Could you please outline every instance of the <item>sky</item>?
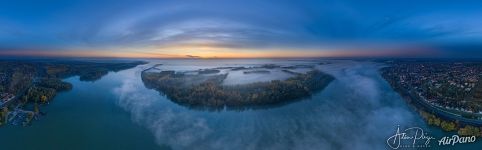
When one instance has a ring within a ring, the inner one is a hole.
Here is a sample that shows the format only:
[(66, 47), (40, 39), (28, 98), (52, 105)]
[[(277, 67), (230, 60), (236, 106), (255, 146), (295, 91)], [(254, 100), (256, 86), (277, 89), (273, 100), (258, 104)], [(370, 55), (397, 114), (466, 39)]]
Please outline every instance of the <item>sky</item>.
[(12, 1), (0, 0), (0, 55), (92, 57), (137, 57), (160, 58), (206, 58), (317, 57), (459, 57), (482, 57), (482, 1), (472, 0), (455, 1), (451, 0), (374, 0), (370, 1), (350, 0), (206, 0), (172, 0), (168, 1), (158, 0), (68, 0), (18, 0)]

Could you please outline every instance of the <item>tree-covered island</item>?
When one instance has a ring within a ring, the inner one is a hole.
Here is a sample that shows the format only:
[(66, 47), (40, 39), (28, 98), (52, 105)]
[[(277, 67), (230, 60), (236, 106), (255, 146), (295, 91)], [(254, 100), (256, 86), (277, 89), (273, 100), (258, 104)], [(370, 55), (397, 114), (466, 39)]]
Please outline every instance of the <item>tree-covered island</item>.
[[(231, 85), (224, 85), (223, 82), (230, 73), (220, 73), (211, 69), (207, 69), (211, 72), (216, 74), (206, 75), (204, 70), (199, 70), (199, 74), (189, 74), (173, 71), (163, 71), (157, 72), (147, 71), (143, 71), (142, 75), (142, 79), (146, 87), (156, 89), (162, 94), (166, 95), (169, 99), (176, 103), (193, 108), (217, 110), (223, 109), (226, 107), (230, 109), (241, 109), (252, 108), (260, 106), (265, 106), (282, 104), (298, 100), (302, 98), (311, 96), (314, 93), (320, 91), (326, 87), (330, 82), (334, 80), (334, 77), (314, 69), (305, 73), (297, 74), (285, 80), (276, 80), (243, 84)], [(270, 65), (264, 69), (271, 69), (275, 66)], [(240, 68), (226, 68), (233, 70)], [(245, 71), (247, 68), (243, 68)]]

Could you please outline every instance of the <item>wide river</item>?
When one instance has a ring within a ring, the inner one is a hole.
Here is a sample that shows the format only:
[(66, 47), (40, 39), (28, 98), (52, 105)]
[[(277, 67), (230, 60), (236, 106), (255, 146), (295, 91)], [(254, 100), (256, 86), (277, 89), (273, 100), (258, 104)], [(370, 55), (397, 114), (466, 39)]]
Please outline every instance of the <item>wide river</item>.
[(279, 107), (239, 111), (206, 111), (190, 109), (174, 103), (154, 90), (144, 87), (140, 74), (142, 70), (159, 63), (164, 64), (158, 68), (170, 70), (190, 70), (226, 66), (254, 66), (262, 64), (318, 64), (320, 61), (308, 60), (262, 60), (247, 59), (243, 60), (149, 60), (149, 64), (118, 72), (113, 72), (94, 82), (84, 82), (75, 77), (64, 79), (74, 85), (71, 91), (59, 93), (49, 105), (41, 108), (47, 114), (28, 127), (12, 126), (0, 126), (0, 150), (114, 150), (195, 149), (206, 150), (227, 149), (231, 150), (268, 149), (276, 150), (287, 149), (303, 150), (316, 149), (388, 149), (387, 139), (396, 133), (397, 127), (401, 130), (411, 127), (419, 127), (436, 139), (430, 141), (430, 149), (480, 149), (482, 143), (478, 138), (476, 143), (439, 146), (438, 140), (444, 136), (451, 136), (456, 133), (443, 132), (439, 129), (427, 126), (421, 118), (381, 77), (377, 70), (384, 65), (366, 61), (328, 60), (331, 64), (320, 65), (317, 68), (334, 76), (336, 80), (329, 84), (322, 92), (316, 93), (310, 98)]

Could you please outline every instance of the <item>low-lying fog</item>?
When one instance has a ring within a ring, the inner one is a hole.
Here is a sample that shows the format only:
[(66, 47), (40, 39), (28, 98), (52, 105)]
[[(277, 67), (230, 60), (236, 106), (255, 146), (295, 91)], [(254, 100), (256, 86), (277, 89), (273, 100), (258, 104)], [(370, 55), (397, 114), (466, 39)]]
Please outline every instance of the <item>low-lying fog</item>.
[[(213, 65), (201, 66), (197, 65), (193, 66), (186, 65), (186, 66), (167, 64), (159, 64), (146, 71), (150, 72), (154, 72), (169, 71), (173, 70), (179, 73), (190, 75), (198, 75), (200, 74), (205, 76), (221, 74), (228, 74), (226, 78), (223, 82), (223, 85), (229, 85), (246, 84), (258, 82), (266, 82), (274, 80), (285, 80), (296, 75), (296, 74), (303, 73), (314, 70), (319, 64), (315, 64), (312, 62), (304, 62), (304, 64), (299, 64), (299, 62), (296, 64), (291, 64), (289, 65), (281, 63), (279, 64), (231, 64), (231, 66), (225, 65)], [(276, 65), (269, 68), (263, 65)]]
[[(156, 91), (145, 88), (140, 78), (140, 73), (143, 69), (158, 63), (164, 64), (161, 68), (168, 70), (191, 70), (229, 66), (255, 66), (261, 64), (276, 64), (276, 61), (260, 62), (251, 62), (251, 60), (238, 61), (234, 62), (210, 62), (205, 64), (194, 62), (156, 62), (120, 73), (124, 79), (121, 85), (112, 91), (118, 96), (118, 105), (131, 113), (132, 120), (150, 130), (155, 137), (155, 141), (161, 146), (165, 146), (175, 149), (203, 149), (207, 150), (226, 149), (234, 150), (267, 149), (291, 149), (302, 150), (317, 149), (386, 149), (386, 139), (393, 134), (397, 126), (410, 126), (421, 121), (379, 75), (377, 64), (368, 62), (334, 61), (330, 64), (316, 66), (316, 68), (334, 76), (336, 79), (321, 92), (313, 95), (309, 100), (301, 101), (281, 107), (259, 110), (251, 110), (238, 112), (232, 111), (211, 112), (207, 111), (192, 110), (174, 103), (162, 96)], [(255, 73), (247, 75), (241, 72), (230, 72), (225, 84), (234, 84), (250, 82), (254, 80), (260, 81), (286, 78), (291, 75), (266, 69), (272, 71), (268, 74)], [(287, 65), (295, 62), (289, 61), (280, 61), (278, 64)], [(306, 62), (315, 64), (318, 62)]]

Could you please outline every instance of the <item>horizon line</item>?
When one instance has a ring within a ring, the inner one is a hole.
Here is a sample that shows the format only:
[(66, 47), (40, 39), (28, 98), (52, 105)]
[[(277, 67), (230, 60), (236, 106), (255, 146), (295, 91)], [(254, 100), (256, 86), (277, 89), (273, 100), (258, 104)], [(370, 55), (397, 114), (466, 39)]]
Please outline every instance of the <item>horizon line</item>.
[(473, 57), (438, 57), (416, 56), (326, 56), (304, 57), (198, 57), (194, 58), (190, 57), (134, 57), (112, 56), (69, 56), (47, 55), (0, 55), (0, 59), (31, 59), (70, 59), (68, 58), (77, 59), (175, 59), (198, 60), (205, 60), (228, 59), (481, 59), (482, 61), (482, 57), (475, 58)]

